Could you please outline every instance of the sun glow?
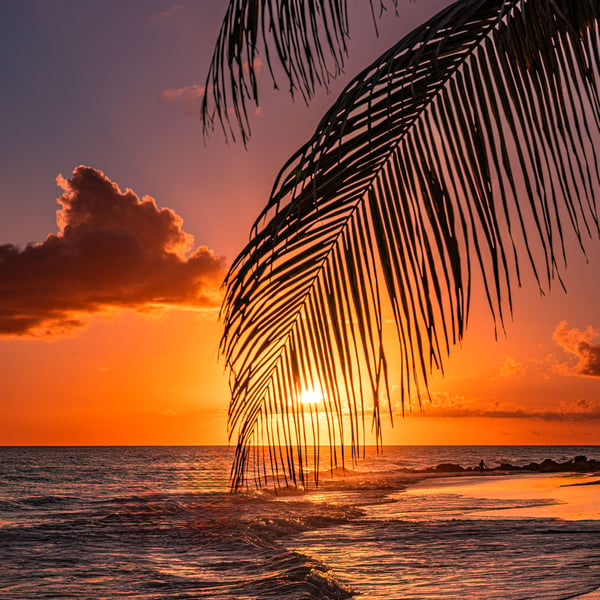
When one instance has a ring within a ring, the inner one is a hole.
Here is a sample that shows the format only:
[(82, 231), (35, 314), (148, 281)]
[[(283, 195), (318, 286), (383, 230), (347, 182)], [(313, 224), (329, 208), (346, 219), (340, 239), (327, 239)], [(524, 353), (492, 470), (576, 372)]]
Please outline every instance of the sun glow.
[(312, 389), (310, 390), (303, 390), (300, 395), (300, 399), (301, 403), (306, 404), (316, 404), (323, 398), (321, 390), (317, 389)]

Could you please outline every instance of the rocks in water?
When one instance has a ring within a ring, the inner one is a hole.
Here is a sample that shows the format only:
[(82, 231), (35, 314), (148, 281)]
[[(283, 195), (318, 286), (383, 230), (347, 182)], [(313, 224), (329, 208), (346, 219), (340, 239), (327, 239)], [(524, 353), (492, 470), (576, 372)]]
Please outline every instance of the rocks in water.
[(545, 459), (541, 464), (539, 468), (540, 471), (547, 472), (555, 471), (559, 465), (558, 464), (557, 462), (551, 459)]
[(512, 465), (508, 463), (501, 463), (499, 467), (494, 468), (501, 471), (509, 471), (520, 470), (520, 467)]
[[(581, 455), (562, 463), (557, 462), (551, 459), (546, 459), (540, 463), (532, 462), (524, 466), (518, 466), (507, 463), (503, 463), (498, 466), (490, 468), (485, 468), (484, 473), (513, 472), (517, 471), (530, 472), (555, 473), (560, 472), (593, 472), (600, 471), (600, 461), (592, 459), (590, 460), (585, 456)], [(441, 463), (434, 467), (418, 470), (409, 470), (415, 473), (449, 473), (472, 472), (481, 472), (479, 466), (470, 467), (464, 468), (458, 464), (450, 463)]]
[(573, 459), (572, 470), (579, 472), (585, 472), (600, 470), (600, 461), (593, 460), (589, 460), (584, 456), (577, 456)]
[(451, 463), (443, 463), (437, 465), (434, 470), (439, 473), (448, 473), (463, 472), (465, 469), (461, 466), (457, 464)]
[(409, 472), (420, 473), (452, 473), (463, 472), (468, 469), (464, 468), (458, 464), (452, 463), (441, 463), (434, 467), (430, 467), (420, 470), (409, 469)]

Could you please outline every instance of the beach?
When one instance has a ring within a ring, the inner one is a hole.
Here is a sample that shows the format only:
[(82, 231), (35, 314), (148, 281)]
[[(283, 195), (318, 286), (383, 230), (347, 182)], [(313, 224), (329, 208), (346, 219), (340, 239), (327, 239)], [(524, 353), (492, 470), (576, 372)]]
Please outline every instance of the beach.
[(0, 448), (0, 600), (35, 600), (43, 598), (229, 599), (388, 599), (561, 600), (575, 597), (596, 600), (600, 586), (600, 517), (598, 473), (464, 473), (449, 475), (414, 473), (450, 460), (468, 468), (483, 459), (491, 466), (553, 459), (561, 462), (578, 455), (599, 458), (599, 447), (391, 447), (331, 476), (323, 472), (320, 487), (301, 490), (250, 489), (233, 495), (229, 490), (228, 470), (233, 450), (225, 447)]
[[(598, 597), (600, 570), (597, 559), (600, 548), (600, 478), (598, 474), (534, 474), (436, 477), (408, 483), (406, 489), (388, 494), (384, 500), (364, 508), (363, 526), (336, 533), (317, 531), (302, 534), (308, 543), (294, 548), (333, 565), (334, 570), (362, 598), (487, 598), (515, 598), (558, 599), (582, 596), (591, 600)], [(349, 555), (348, 548), (353, 546), (361, 549)], [(564, 583), (572, 580), (572, 588), (566, 588)], [(589, 584), (581, 584), (588, 577)]]
[(478, 499), (521, 501), (527, 506), (512, 508), (501, 507), (489, 510), (477, 510), (471, 513), (472, 518), (546, 518), (566, 520), (600, 520), (600, 476), (596, 474), (552, 474), (548, 475), (536, 474), (504, 476), (457, 478), (439, 478), (433, 481), (429, 479), (415, 484), (404, 492), (408, 496), (458, 495)]

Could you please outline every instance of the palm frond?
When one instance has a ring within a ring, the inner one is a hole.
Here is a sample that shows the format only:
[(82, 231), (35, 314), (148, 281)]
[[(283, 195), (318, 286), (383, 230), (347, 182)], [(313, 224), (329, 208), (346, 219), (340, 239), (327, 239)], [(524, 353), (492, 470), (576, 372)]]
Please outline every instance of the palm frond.
[[(258, 106), (258, 73), (262, 66), (261, 49), (273, 83), (277, 87), (277, 72), (286, 81), (292, 96), (298, 94), (307, 102), (312, 98), (317, 87), (329, 85), (343, 70), (349, 33), (347, 0), (292, 0), (285, 2), (277, 0), (230, 0), (215, 46), (206, 80), (201, 114), (205, 136), (218, 123), (225, 134), (234, 138), (238, 129), (245, 144), (250, 134), (247, 106), (249, 100)], [(373, 0), (369, 0), (375, 24), (376, 16)], [(385, 10), (385, 4), (379, 0), (379, 15)], [(398, 0), (388, 0), (395, 8)]]
[[(565, 236), (572, 236), (583, 249), (586, 236), (600, 234), (596, 201), (600, 180), (596, 148), (600, 133), (598, 2), (593, 0), (459, 0), (396, 44), (349, 84), (308, 141), (286, 164), (277, 178), (270, 200), (253, 229), (251, 239), (230, 270), (222, 313), (225, 328), (221, 346), (231, 373), (230, 436), (237, 434), (236, 458), (232, 471), (233, 488), (283, 477), (288, 483), (308, 485), (307, 470), (316, 470), (320, 441), (317, 410), (300, 402), (302, 390), (320, 385), (333, 466), (338, 459), (336, 447), (350, 446), (354, 460), (365, 440), (365, 414), (368, 409), (377, 440), (381, 440), (381, 412), (391, 409), (389, 383), (391, 371), (401, 377), (402, 405), (427, 388), (429, 373), (442, 367), (450, 348), (464, 336), (474, 278), (480, 274), (493, 318), (500, 328), (511, 305), (511, 290), (527, 265), (541, 290), (550, 286), (565, 262)], [(384, 322), (392, 314), (401, 364), (390, 365)]]

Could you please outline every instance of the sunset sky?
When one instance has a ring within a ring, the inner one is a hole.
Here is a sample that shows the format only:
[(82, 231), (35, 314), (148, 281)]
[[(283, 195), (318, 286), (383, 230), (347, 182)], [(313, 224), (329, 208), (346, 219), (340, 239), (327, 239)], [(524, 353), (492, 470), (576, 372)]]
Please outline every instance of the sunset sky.
[[(352, 11), (350, 53), (345, 75), (327, 93), (321, 89), (311, 106), (290, 99), (285, 90), (274, 92), (266, 68), (260, 70), (261, 106), (251, 115), (252, 137), (246, 150), (241, 144), (226, 144), (218, 131), (204, 142), (199, 114), (205, 76), (226, 3), (221, 1), (104, 0), (100, 3), (71, 0), (0, 2), (2, 93), (0, 97), (0, 342), (0, 444), (227, 444), (228, 386), (222, 360), (218, 362), (220, 285), (227, 268), (248, 238), (251, 225), (266, 203), (278, 169), (306, 138), (347, 81), (390, 44), (450, 2), (435, 0), (399, 1), (401, 17), (385, 16), (377, 39), (367, 8)], [(587, 239), (588, 261), (569, 243), (565, 294), (556, 281), (550, 294), (541, 296), (531, 276), (515, 294), (514, 317), (495, 341), (492, 319), (483, 299), (476, 293), (465, 341), (447, 361), (445, 376), (436, 375), (431, 382), (432, 402), (396, 418), (394, 430), (386, 426), (384, 441), (389, 444), (600, 444), (600, 241)]]

